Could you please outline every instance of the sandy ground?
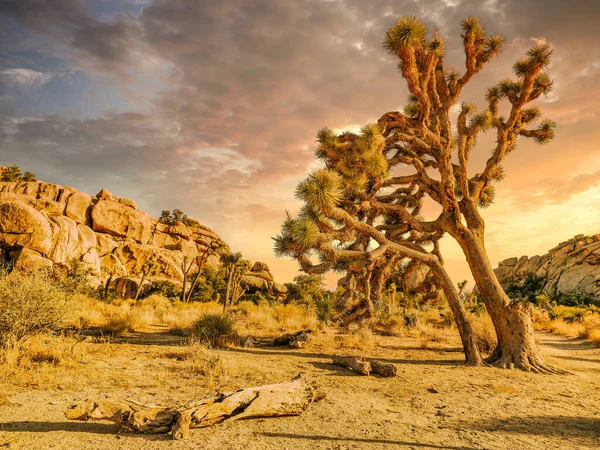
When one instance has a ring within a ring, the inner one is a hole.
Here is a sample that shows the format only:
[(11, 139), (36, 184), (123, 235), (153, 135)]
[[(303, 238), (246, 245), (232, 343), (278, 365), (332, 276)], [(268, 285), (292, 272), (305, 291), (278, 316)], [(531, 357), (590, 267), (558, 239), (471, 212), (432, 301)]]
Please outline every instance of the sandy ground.
[[(516, 371), (464, 367), (458, 343), (434, 344), (423, 350), (415, 338), (379, 337), (375, 349), (349, 352), (382, 359), (398, 365), (398, 377), (391, 379), (361, 376), (329, 364), (330, 358), (315, 344), (302, 351), (262, 347), (218, 351), (229, 375), (211, 381), (191, 373), (171, 354), (181, 350), (177, 338), (159, 334), (135, 335), (126, 343), (85, 344), (85, 358), (71, 369), (39, 370), (29, 381), (9, 379), (0, 386), (0, 392), (13, 394), (0, 408), (0, 447), (14, 449), (383, 449), (600, 449), (600, 350), (581, 340), (540, 333), (537, 338), (546, 357), (553, 363), (571, 371), (571, 375), (536, 375)], [(201, 397), (214, 391), (289, 380), (300, 372), (310, 374), (327, 394), (326, 399), (314, 404), (302, 416), (228, 422), (206, 429), (193, 429), (190, 439), (172, 442), (166, 435), (118, 434), (118, 427), (108, 422), (68, 422), (62, 414), (70, 402), (96, 396), (124, 397), (155, 404), (177, 404)]]

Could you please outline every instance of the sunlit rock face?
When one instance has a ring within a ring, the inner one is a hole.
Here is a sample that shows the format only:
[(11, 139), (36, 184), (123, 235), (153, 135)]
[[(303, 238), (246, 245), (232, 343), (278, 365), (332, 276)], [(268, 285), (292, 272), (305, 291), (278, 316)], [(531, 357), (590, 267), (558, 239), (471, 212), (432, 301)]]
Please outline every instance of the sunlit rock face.
[[(193, 258), (203, 253), (213, 241), (223, 242), (217, 233), (196, 221), (186, 225), (180, 222), (170, 226), (162, 223), (137, 208), (137, 204), (132, 200), (117, 197), (105, 188), (94, 197), (73, 188), (39, 181), (29, 182), (0, 182), (0, 260), (11, 265), (12, 271), (26, 273), (41, 269), (58, 268), (69, 271), (74, 260), (90, 268), (92, 282), (99, 285), (109, 280), (127, 297), (136, 290), (130, 287), (138, 281), (142, 265), (147, 261), (155, 261), (158, 270), (152, 280), (168, 280), (178, 282), (183, 280), (182, 265), (184, 257)], [(245, 278), (250, 287), (277, 294), (285, 291), (284, 287), (275, 282), (267, 266), (263, 263), (256, 263)], [(212, 255), (207, 262), (207, 266), (219, 267), (219, 259)]]
[(530, 257), (525, 256), (509, 258), (501, 262), (494, 272), (503, 286), (513, 283), (521, 284), (529, 273), (535, 274), (539, 278), (543, 280), (543, 291), (550, 295), (556, 295), (560, 293), (571, 294), (585, 294), (600, 298), (600, 234), (589, 236), (579, 235), (554, 247), (547, 254)]

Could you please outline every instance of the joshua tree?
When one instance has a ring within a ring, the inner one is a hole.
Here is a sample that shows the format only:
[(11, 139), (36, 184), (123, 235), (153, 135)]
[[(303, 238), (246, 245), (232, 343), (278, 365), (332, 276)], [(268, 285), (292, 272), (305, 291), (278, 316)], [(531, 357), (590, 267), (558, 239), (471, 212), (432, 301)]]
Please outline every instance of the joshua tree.
[[(184, 302), (189, 302), (191, 298), (194, 289), (202, 272), (202, 270), (209, 257), (219, 252), (225, 246), (220, 240), (214, 239), (209, 242), (209, 243), (203, 252), (196, 257), (195, 259), (197, 271), (193, 279), (187, 294), (186, 296), (184, 289), (182, 292)], [(187, 275), (187, 271), (184, 275), (184, 287)]]
[(136, 293), (134, 300), (138, 301), (137, 300), (143, 288), (143, 284), (147, 277), (155, 275), (158, 269), (158, 264), (153, 261), (147, 261), (142, 264), (141, 270), (141, 276), (139, 284), (137, 288)]
[(242, 288), (242, 281), (244, 276), (250, 268), (250, 262), (242, 258), (241, 252), (232, 253), (226, 252), (221, 255), (221, 259), (226, 271), (226, 291), (224, 300), (223, 311), (225, 313), (229, 307), (234, 305), (245, 292), (245, 288)]
[[(428, 265), (444, 291), (456, 320), (469, 364), (480, 364), (481, 360), (472, 330), (457, 292), (443, 266), (437, 243), (442, 232), (414, 231), (406, 219), (392, 211), (383, 213), (369, 204), (385, 201), (376, 199), (377, 192), (390, 180), (385, 140), (376, 125), (366, 125), (359, 135), (345, 133), (339, 136), (327, 129), (320, 130), (317, 136), (318, 144), (316, 155), (325, 162), (326, 168), (312, 173), (296, 188), (296, 197), (305, 202), (297, 219), (288, 215), (282, 226), (282, 232), (274, 238), (276, 255), (294, 257), (306, 273), (321, 273), (333, 269), (347, 271), (348, 293), (356, 290), (351, 284), (358, 282), (363, 290), (363, 313), (358, 315), (355, 307), (346, 312), (354, 319), (368, 319), (373, 316), (373, 299), (380, 297), (391, 268), (401, 259), (408, 258)], [(410, 189), (400, 188), (387, 196), (403, 205), (403, 210), (414, 221), (418, 220), (423, 195), (412, 185)], [(310, 259), (316, 253), (321, 261), (317, 265)], [(434, 246), (429, 252), (426, 246)]]
[[(427, 233), (446, 232), (456, 240), (465, 254), (474, 278), (496, 329), (499, 343), (488, 361), (497, 367), (512, 367), (544, 373), (555, 371), (539, 355), (534, 339), (532, 322), (529, 313), (521, 304), (511, 301), (503, 290), (494, 273), (485, 248), (485, 224), (479, 210), (487, 207), (495, 200), (494, 184), (504, 178), (503, 161), (514, 149), (518, 137), (532, 138), (537, 144), (545, 144), (554, 137), (555, 122), (545, 119), (532, 129), (532, 124), (541, 117), (541, 110), (529, 104), (551, 90), (552, 82), (546, 72), (553, 51), (545, 44), (536, 45), (513, 65), (515, 79), (505, 79), (487, 90), (485, 109), (477, 113), (474, 104), (461, 103), (454, 131), (451, 119), (453, 106), (458, 102), (463, 88), (493, 58), (499, 54), (505, 39), (500, 35), (487, 36), (477, 18), (470, 17), (462, 21), (462, 36), (466, 60), (464, 73), (446, 69), (444, 62), (444, 41), (435, 30), (428, 40), (426, 27), (414, 17), (403, 17), (387, 31), (383, 45), (386, 50), (399, 60), (399, 69), (408, 86), (410, 98), (403, 112), (388, 112), (379, 119), (378, 125), (385, 138), (386, 150), (394, 153), (389, 162), (390, 167), (402, 166), (412, 168), (414, 173), (392, 177), (386, 185), (399, 189), (416, 186), (441, 207), (441, 213), (434, 221), (425, 221), (410, 214), (404, 205), (388, 196), (369, 200), (368, 207), (390, 214), (395, 213), (414, 230)], [(495, 132), (496, 142), (491, 155), (480, 172), (469, 175), (469, 159), (476, 145), (478, 135), (490, 131)], [(499, 115), (500, 102), (507, 103), (508, 116)]]

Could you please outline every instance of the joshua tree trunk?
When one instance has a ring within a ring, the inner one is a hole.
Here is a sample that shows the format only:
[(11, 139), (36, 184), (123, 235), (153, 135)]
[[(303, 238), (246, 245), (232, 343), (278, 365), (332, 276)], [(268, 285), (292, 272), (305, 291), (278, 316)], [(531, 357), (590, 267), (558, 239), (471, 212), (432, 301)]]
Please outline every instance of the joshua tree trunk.
[(232, 282), (233, 282), (234, 269), (233, 267), (228, 269), (227, 280), (226, 285), (226, 289), (223, 308), (223, 312), (224, 314), (227, 310), (229, 301), (231, 293)]
[(506, 294), (495, 275), (484, 246), (483, 232), (477, 233), (471, 231), (461, 233), (454, 236), (465, 253), (472, 274), (483, 299), (496, 331), (498, 342), (496, 349), (486, 361), (494, 366), (504, 368), (516, 368), (528, 371), (544, 373), (562, 373), (563, 371), (549, 366), (540, 355), (534, 340), (534, 331), (531, 316), (523, 305), (512, 302)]
[(136, 290), (136, 294), (134, 300), (137, 301), (143, 287), (143, 283), (144, 283), (146, 277), (146, 273), (143, 273), (138, 286)]
[(184, 270), (183, 275), (182, 285), (181, 300), (182, 302), (186, 302), (186, 296), (187, 278), (187, 274)]
[(460, 298), (453, 284), (446, 271), (439, 265), (433, 264), (430, 266), (436, 278), (436, 281), (442, 288), (454, 317), (460, 336), (464, 351), (467, 365), (479, 366), (483, 364), (483, 360), (479, 351), (470, 321), (468, 319), (464, 308)]
[(373, 268), (369, 266), (365, 271), (365, 278), (364, 282), (365, 294), (364, 292), (365, 297), (366, 319), (371, 320), (374, 316), (374, 307), (372, 299), (372, 282)]
[(113, 274), (109, 274), (109, 277), (105, 285), (103, 294), (103, 298), (106, 299), (108, 298), (108, 294), (110, 286), (110, 282), (111, 283), (113, 278)]

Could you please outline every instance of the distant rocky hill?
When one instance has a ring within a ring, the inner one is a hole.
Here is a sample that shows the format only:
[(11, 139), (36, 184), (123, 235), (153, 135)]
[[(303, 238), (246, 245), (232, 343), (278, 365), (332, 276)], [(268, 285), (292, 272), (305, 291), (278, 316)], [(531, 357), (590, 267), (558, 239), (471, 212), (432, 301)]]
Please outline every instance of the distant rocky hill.
[(560, 293), (571, 294), (586, 294), (600, 298), (600, 234), (590, 236), (578, 235), (571, 239), (561, 243), (542, 256), (537, 255), (530, 258), (526, 256), (509, 258), (499, 263), (499, 267), (494, 270), (500, 282), (505, 287), (511, 283), (521, 284), (529, 272), (543, 280), (543, 291), (551, 295), (556, 295)]
[[(189, 221), (187, 226), (180, 222), (173, 225), (164, 224), (138, 209), (135, 201), (114, 196), (104, 188), (95, 197), (70, 187), (37, 181), (24, 182), (0, 182), (0, 260), (11, 262), (15, 271), (26, 272), (46, 267), (58, 267), (68, 270), (73, 260), (81, 262), (89, 267), (97, 284), (105, 283), (112, 273), (114, 286), (121, 295), (126, 297), (135, 291), (142, 265), (147, 261), (155, 261), (158, 266), (157, 275), (152, 278), (179, 282), (183, 280), (182, 263), (185, 256), (192, 258), (204, 251), (212, 240), (222, 241), (217, 233), (195, 221)], [(275, 282), (267, 264), (256, 262), (244, 280), (248, 286), (277, 295), (285, 293), (285, 287)], [(219, 266), (219, 259), (213, 256), (208, 260), (208, 265)], [(5, 168), (0, 166), (0, 175)]]

